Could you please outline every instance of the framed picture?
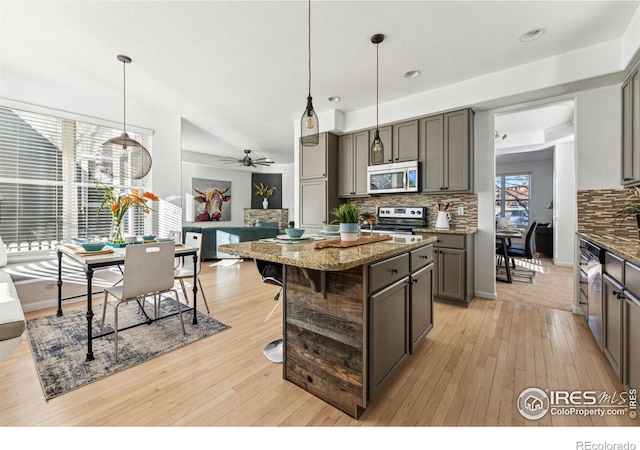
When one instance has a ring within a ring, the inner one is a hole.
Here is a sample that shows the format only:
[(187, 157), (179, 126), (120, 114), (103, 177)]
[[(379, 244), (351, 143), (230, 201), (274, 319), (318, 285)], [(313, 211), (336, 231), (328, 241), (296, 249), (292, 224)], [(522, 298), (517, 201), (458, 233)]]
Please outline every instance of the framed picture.
[(194, 222), (223, 221), (231, 221), (231, 181), (209, 180), (196, 178), (192, 178)]

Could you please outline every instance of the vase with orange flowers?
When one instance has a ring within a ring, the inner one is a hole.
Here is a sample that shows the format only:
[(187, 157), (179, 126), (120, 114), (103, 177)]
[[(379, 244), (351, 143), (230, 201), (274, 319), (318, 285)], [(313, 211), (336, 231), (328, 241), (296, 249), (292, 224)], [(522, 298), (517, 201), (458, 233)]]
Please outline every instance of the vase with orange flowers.
[(132, 207), (142, 209), (143, 213), (149, 213), (150, 209), (149, 202), (154, 201), (158, 201), (158, 197), (153, 193), (144, 191), (141, 193), (136, 189), (131, 190), (131, 192), (121, 193), (112, 186), (109, 186), (102, 183), (98, 183), (97, 188), (104, 188), (104, 198), (98, 210), (98, 215), (104, 205), (108, 206), (112, 215), (112, 229), (108, 238), (109, 243), (118, 244), (124, 244), (124, 239), (121, 227), (123, 218), (126, 212)]

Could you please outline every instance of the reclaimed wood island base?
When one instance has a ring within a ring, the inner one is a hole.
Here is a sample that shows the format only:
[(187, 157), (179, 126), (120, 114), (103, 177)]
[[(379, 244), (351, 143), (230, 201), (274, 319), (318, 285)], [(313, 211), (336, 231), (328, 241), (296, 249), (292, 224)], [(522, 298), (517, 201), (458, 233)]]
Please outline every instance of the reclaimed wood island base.
[(283, 244), (255, 241), (221, 246), (221, 250), (241, 257), (265, 260), (284, 264), (283, 378), (316, 396), (354, 418), (358, 418), (407, 357), (412, 353), (414, 346), (432, 329), (432, 287), (433, 251), (431, 243), (436, 239), (429, 238), (418, 243), (404, 244), (378, 242), (345, 249), (334, 248), (314, 249), (314, 243)]

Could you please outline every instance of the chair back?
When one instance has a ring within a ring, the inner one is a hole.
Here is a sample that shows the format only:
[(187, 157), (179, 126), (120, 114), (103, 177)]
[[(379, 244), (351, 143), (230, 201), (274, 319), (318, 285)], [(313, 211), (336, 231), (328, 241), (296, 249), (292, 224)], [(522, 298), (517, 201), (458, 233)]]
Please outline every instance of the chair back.
[(177, 243), (181, 243), (182, 241), (182, 232), (177, 230), (172, 230), (168, 231), (168, 238), (174, 239), (173, 240)]
[[(202, 252), (202, 243), (203, 237), (202, 233), (192, 232), (186, 232), (185, 236), (185, 240), (184, 244), (189, 247), (194, 247), (198, 249), (197, 260), (195, 270), (199, 275), (201, 267), (200, 260)], [(192, 256), (188, 256), (183, 258), (183, 264), (182, 269), (192, 273), (194, 268), (193, 258)]]
[(174, 282), (174, 266), (175, 246), (174, 242), (160, 242), (147, 244), (131, 245), (127, 246), (125, 252), (124, 275), (122, 283), (123, 297), (130, 298), (173, 288)]
[(538, 223), (535, 221), (533, 221), (527, 233), (525, 240), (525, 254), (527, 259), (531, 259), (535, 258), (536, 254), (535, 235)]
[(282, 286), (283, 282), (283, 266), (281, 263), (277, 263), (263, 260), (255, 259), (256, 265), (261, 276), (261, 280), (266, 283), (271, 284)]

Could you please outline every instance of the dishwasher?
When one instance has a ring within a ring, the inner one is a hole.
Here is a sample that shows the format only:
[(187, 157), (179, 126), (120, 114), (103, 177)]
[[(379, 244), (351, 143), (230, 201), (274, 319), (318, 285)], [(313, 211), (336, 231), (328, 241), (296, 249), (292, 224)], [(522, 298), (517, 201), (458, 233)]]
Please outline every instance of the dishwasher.
[(588, 324), (601, 350), (603, 349), (603, 311), (602, 274), (605, 254), (605, 250), (594, 244), (584, 239), (580, 239), (580, 252), (581, 288), (582, 290), (584, 277), (586, 279), (587, 295), (587, 312), (586, 312)]

